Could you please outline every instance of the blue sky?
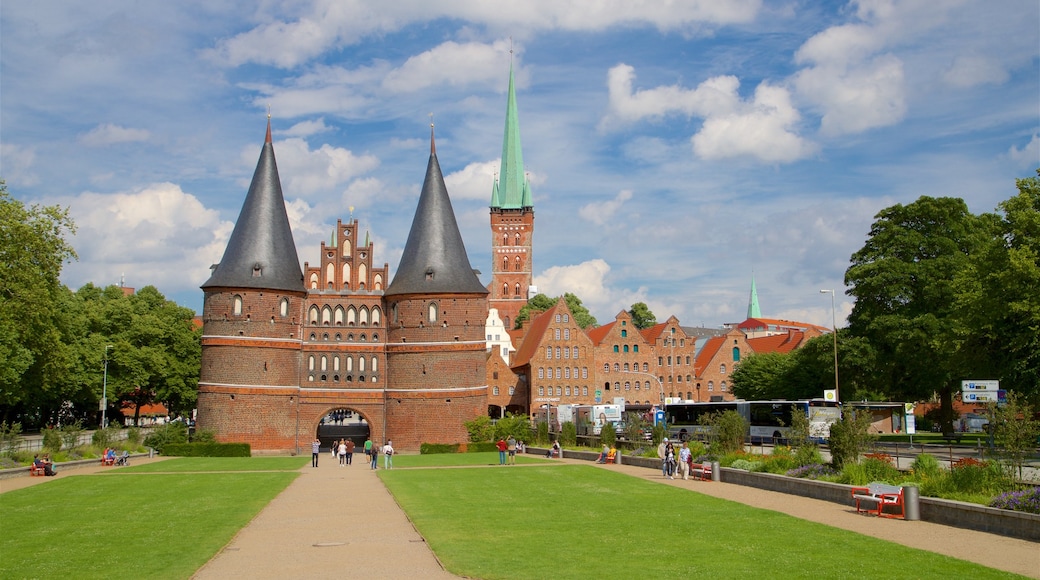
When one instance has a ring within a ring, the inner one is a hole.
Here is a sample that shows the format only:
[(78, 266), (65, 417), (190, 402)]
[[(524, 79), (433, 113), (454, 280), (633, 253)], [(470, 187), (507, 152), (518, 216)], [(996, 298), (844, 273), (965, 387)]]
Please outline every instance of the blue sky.
[(851, 254), (861, 247), (878, 210), (925, 195), (962, 197), (979, 214), (1015, 194), (1014, 180), (1040, 168), (1040, 6), (1035, 0), (792, 2), (758, 0), (659, 2), (630, 0), (490, 2), (480, 0), (376, 2), (325, 0), (289, 2), (5, 2), (0, 13), (0, 174), (18, 200), (69, 206), (79, 229), (73, 241), (80, 257), (62, 273), (66, 285), (155, 285), (172, 300), (201, 311), (203, 283), (223, 252), (259, 156), (270, 106), (278, 167), (301, 262), (315, 261), (337, 218), (357, 217), (376, 243), (376, 260), (396, 269), (427, 165), (430, 113), (436, 125), (437, 152), (472, 264), (489, 276), (491, 255), (487, 208), (500, 157), (510, 59), (515, 70), (524, 160), (532, 184), (536, 216), (534, 247), (535, 284), (547, 295), (575, 292), (603, 324), (635, 302), (646, 302), (661, 321), (674, 313), (683, 324), (712, 326), (744, 320), (753, 274), (764, 316), (830, 324), (830, 299), (818, 290), (837, 288), (839, 326), (852, 307), (842, 282)]

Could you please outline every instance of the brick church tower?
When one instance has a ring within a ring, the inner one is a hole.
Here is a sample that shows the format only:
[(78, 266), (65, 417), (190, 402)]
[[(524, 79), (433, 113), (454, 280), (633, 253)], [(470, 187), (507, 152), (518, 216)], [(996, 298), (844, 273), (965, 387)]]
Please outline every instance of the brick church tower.
[(436, 154), (433, 129), (431, 124), (431, 148), (427, 171), (418, 204), (398, 268), (384, 295), (388, 314), (386, 419), (389, 437), (398, 445), (402, 442), (460, 442), (468, 438), (463, 422), (487, 414), (486, 358), (484, 328), (488, 313), (487, 293), (470, 263), (457, 224)]
[(248, 441), (258, 448), (288, 448), (293, 446), (297, 435), (295, 421), (301, 358), (300, 322), (303, 316), (306, 289), (284, 203), (272, 142), (269, 117), (265, 141), (244, 204), (221, 261), (212, 267), (212, 275), (202, 286), (204, 293), (202, 355), (198, 399), (198, 419), (200, 426), (216, 431), (223, 441)]
[(536, 290), (532, 285), (534, 212), (530, 187), (524, 171), (514, 84), (514, 74), (511, 66), (510, 71), (504, 137), (500, 171), (493, 188), (490, 209), (490, 222), (492, 238), (492, 279), (488, 287), (490, 308), (496, 308), (507, 330), (512, 328), (516, 317), (522, 307)]

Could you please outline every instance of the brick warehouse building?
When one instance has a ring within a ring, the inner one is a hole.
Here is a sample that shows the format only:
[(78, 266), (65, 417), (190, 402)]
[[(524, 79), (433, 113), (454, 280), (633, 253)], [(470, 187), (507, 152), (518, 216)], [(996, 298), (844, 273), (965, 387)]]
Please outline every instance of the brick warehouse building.
[(373, 440), (392, 439), (401, 450), (416, 450), (421, 442), (457, 442), (466, 440), (464, 422), (488, 412), (484, 328), (488, 313), (487, 291), (470, 265), (438, 163), (432, 127), (430, 156), (422, 191), (398, 270), (385, 289), (389, 266), (373, 267), (373, 247), (367, 238), (359, 245), (358, 221), (339, 222), (328, 244), (322, 243), (319, 265), (301, 270), (284, 205), (268, 120), (267, 134), (249, 190), (224, 255), (202, 287), (204, 293), (202, 355), (198, 403), (198, 426), (215, 432), (219, 440), (248, 442), (256, 451), (299, 451), (312, 441), (321, 419), (333, 409), (351, 409), (367, 420)]

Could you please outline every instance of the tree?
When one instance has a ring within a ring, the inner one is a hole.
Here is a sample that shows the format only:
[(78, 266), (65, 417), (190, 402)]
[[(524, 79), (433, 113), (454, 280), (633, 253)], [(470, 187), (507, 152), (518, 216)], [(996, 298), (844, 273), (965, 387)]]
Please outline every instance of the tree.
[(628, 312), (632, 319), (634, 325), (639, 329), (644, 329), (649, 328), (655, 325), (657, 321), (655, 316), (646, 304), (642, 302), (634, 303)]
[(945, 432), (952, 432), (952, 395), (964, 371), (959, 339), (959, 321), (954, 312), (956, 294), (953, 280), (958, 272), (968, 266), (970, 257), (979, 245), (979, 219), (969, 212), (963, 200), (952, 198), (933, 198), (925, 196), (906, 206), (899, 204), (882, 210), (877, 216), (864, 247), (853, 254), (845, 279), (850, 295), (856, 299), (849, 321), (850, 334), (867, 339), (876, 353), (874, 377), (889, 394), (909, 400), (922, 400), (937, 390), (941, 394)]
[(76, 232), (67, 207), (33, 205), (28, 208), (10, 195), (4, 182), (0, 179), (0, 414), (5, 418), (17, 414), (25, 425), (39, 425), (44, 419), (38, 404), (46, 392), (59, 387), (66, 369), (66, 350), (61, 338), (61, 305), (64, 291), (59, 278), (63, 263), (77, 257), (73, 248), (65, 239)]
[(782, 394), (785, 390), (786, 377), (793, 370), (795, 363), (795, 356), (785, 353), (774, 352), (753, 354), (745, 358), (741, 363), (731, 374), (732, 391), (737, 398), (751, 400), (759, 400), (782, 399), (787, 397)]
[[(523, 305), (515, 319), (515, 329), (521, 328), (524, 322), (532, 318), (532, 310), (536, 313), (548, 310), (554, 306), (557, 300), (550, 298), (544, 294), (538, 294), (529, 300), (527, 304)], [(578, 297), (570, 293), (565, 293), (563, 297), (576, 323), (583, 329), (597, 326), (596, 320)]]
[(956, 281), (958, 295), (956, 310), (963, 321), (962, 338), (976, 378), (995, 378), (1000, 380), (1002, 388), (1014, 390), (1040, 404), (1040, 326), (1040, 239), (1040, 177), (1016, 180), (1019, 194), (999, 204), (1000, 214), (982, 215), (986, 237), (979, 250), (970, 259), (966, 268), (959, 272)]

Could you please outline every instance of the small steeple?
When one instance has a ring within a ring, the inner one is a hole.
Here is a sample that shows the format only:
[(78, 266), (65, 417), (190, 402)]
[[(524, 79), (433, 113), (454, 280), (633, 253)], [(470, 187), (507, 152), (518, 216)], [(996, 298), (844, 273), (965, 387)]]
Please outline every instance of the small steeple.
[(512, 62), (510, 68), (504, 138), (499, 177), (494, 186), (491, 207), (503, 209), (519, 209), (527, 207), (533, 207), (529, 187), (524, 170), (514, 82)]
[(286, 211), (272, 143), (270, 114), (268, 114), (266, 138), (245, 201), (220, 263), (214, 266), (210, 279), (202, 285), (203, 289), (214, 287), (268, 289), (304, 292), (303, 275)]
[(435, 293), (471, 293), (488, 294), (470, 264), (451, 204), (436, 154), (433, 127), (431, 122), (431, 151), (427, 170), (418, 204), (400, 262), (393, 280), (385, 290), (384, 295)]
[(762, 314), (761, 313), (754, 275), (752, 277), (751, 288), (747, 314), (747, 318), (761, 318)]

